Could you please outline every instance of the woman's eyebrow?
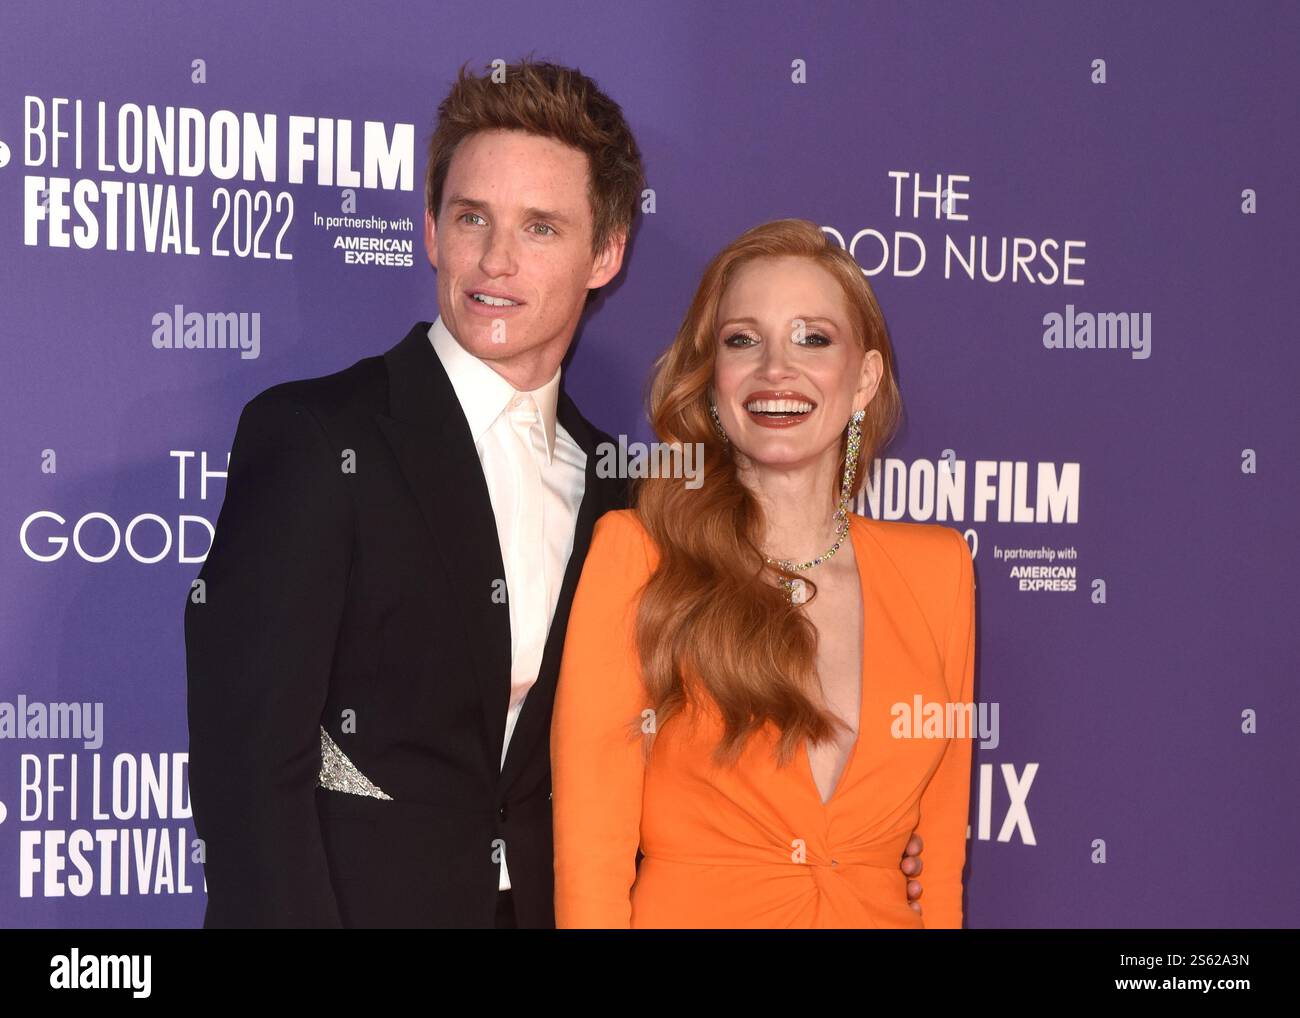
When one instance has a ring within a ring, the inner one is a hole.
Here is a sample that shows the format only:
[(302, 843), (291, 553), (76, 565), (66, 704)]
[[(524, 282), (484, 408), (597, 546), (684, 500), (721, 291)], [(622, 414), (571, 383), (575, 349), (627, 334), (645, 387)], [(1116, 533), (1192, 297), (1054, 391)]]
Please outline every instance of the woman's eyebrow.
[[(797, 315), (792, 321), (800, 320), (807, 324), (818, 323), (838, 328), (838, 324), (832, 319), (818, 315)], [(757, 319), (747, 316), (729, 318), (717, 327), (721, 329), (731, 325), (741, 324), (760, 325)]]

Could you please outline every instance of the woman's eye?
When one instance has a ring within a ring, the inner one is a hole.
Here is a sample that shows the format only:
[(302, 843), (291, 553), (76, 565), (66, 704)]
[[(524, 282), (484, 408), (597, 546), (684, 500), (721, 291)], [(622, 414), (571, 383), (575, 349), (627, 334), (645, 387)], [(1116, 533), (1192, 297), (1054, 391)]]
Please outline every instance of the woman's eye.
[[(819, 332), (805, 332), (801, 338), (792, 337), (792, 341), (799, 345), (821, 347), (831, 345), (833, 340)], [(760, 341), (756, 338), (744, 333), (735, 333), (723, 341), (725, 345), (736, 347), (746, 347), (754, 345)]]
[(823, 346), (830, 345), (831, 340), (823, 334), (815, 332), (805, 334), (801, 345)]
[(724, 340), (725, 345), (736, 347), (745, 347), (753, 345), (756, 341), (751, 337), (743, 333), (736, 333)]

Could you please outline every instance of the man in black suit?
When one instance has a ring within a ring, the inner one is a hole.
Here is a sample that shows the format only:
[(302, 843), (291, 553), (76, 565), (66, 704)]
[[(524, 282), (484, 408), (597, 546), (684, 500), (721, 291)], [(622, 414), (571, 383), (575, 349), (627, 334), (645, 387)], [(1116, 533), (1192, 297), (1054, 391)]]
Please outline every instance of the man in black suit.
[[(548, 726), (569, 606), (596, 518), (626, 504), (623, 481), (596, 476), (597, 445), (612, 439), (589, 424), (560, 387), (560, 369), (589, 295), (617, 274), (644, 182), (639, 151), (618, 107), (578, 72), (542, 63), (509, 66), (504, 83), (462, 74), (439, 111), (426, 180), (426, 246), (438, 274), (439, 320), (419, 323), (392, 349), (330, 376), (275, 385), (245, 406), (233, 445), (226, 494), (211, 549), (186, 606), (191, 795), (197, 832), (204, 842), (208, 901), (205, 926), (554, 926)], [(512, 646), (512, 601), (532, 610)]]
[(617, 274), (644, 183), (640, 154), (619, 108), (576, 70), (526, 62), (508, 67), (504, 81), (461, 74), (440, 109), (426, 174), (426, 247), (438, 277), (439, 318), (418, 324), (393, 348), (332, 375), (277, 385), (248, 402), (239, 420), (216, 537), (186, 605), (191, 795), (197, 833), (205, 841), (206, 926), (554, 927), (549, 748), (551, 709), (570, 604), (596, 518), (627, 503), (623, 481), (596, 476), (597, 446), (612, 439), (588, 423), (560, 387), (560, 368), (590, 294)]

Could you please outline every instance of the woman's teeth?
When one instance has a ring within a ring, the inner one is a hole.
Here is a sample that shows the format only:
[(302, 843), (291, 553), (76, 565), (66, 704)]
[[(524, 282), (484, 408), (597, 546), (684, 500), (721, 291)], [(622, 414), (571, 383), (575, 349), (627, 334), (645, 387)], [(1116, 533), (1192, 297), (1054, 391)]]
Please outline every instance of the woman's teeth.
[(813, 408), (813, 404), (805, 401), (786, 399), (779, 399), (775, 400), (755, 400), (745, 405), (748, 412), (769, 415), (784, 415), (809, 413)]

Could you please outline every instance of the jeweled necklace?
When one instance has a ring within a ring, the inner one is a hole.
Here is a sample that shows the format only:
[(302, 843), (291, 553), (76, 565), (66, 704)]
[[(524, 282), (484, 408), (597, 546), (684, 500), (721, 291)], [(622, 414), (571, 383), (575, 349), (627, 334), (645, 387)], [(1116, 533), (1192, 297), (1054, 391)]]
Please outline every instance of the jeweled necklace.
[[(837, 534), (836, 540), (826, 552), (804, 563), (794, 564), (791, 560), (781, 559), (774, 559), (765, 555), (764, 559), (767, 564), (779, 567), (789, 572), (800, 573), (807, 571), (821, 564), (832, 557), (841, 546), (848, 533), (849, 524), (847, 499), (841, 497), (840, 503), (835, 512), (833, 517), (837, 522), (836, 530)], [(795, 598), (796, 584), (801, 586), (801, 582), (781, 575), (777, 581), (786, 592), (792, 603), (802, 603)]]

